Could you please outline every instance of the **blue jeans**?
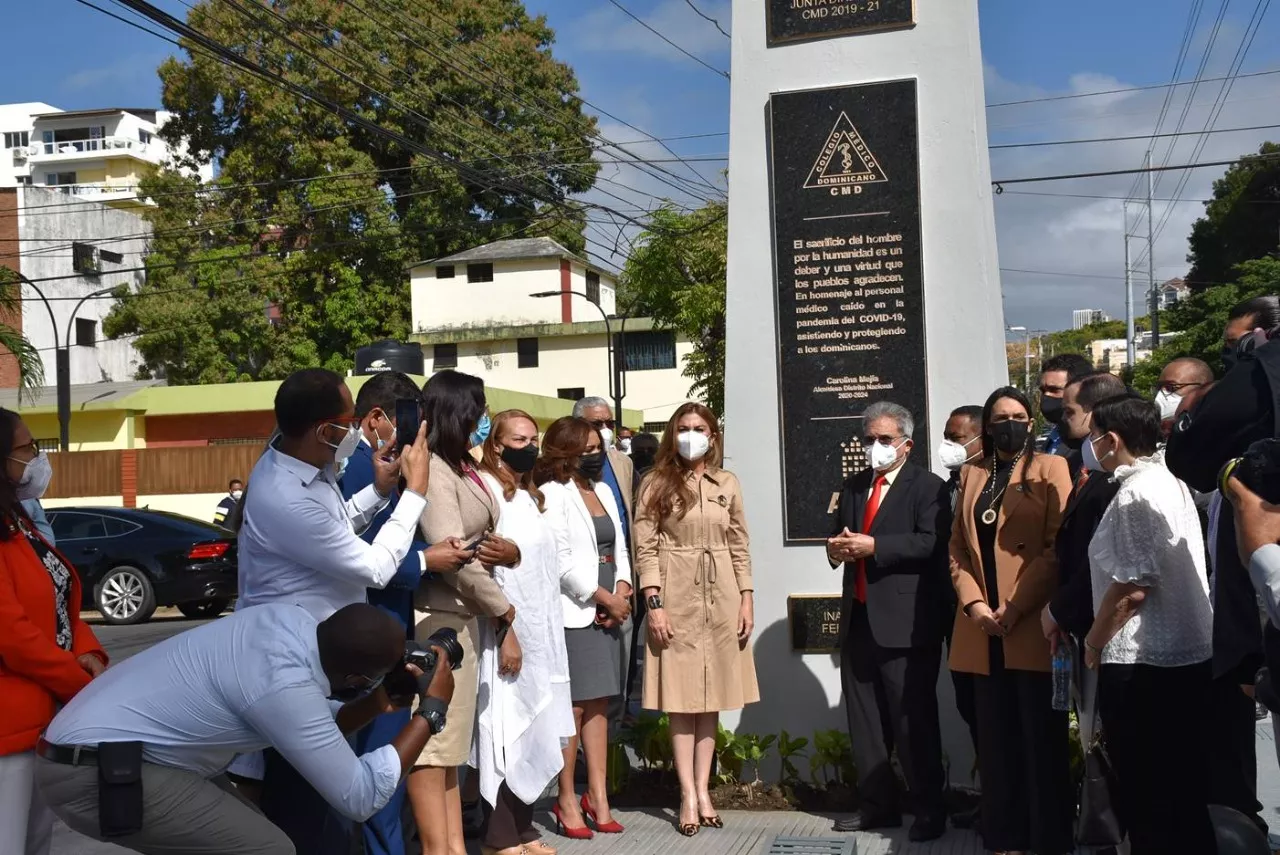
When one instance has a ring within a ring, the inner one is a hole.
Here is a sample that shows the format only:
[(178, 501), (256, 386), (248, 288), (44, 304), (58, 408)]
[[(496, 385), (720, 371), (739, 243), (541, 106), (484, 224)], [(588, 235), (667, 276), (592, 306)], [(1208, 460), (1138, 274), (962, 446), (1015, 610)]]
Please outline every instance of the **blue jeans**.
[[(405, 835), (402, 826), (402, 815), (406, 794), (406, 784), (402, 779), (391, 799), (383, 808), (361, 825), (365, 855), (405, 855)], [(411, 710), (403, 709), (381, 715), (356, 734), (355, 749), (357, 755), (363, 755), (391, 743), (394, 739), (409, 722), (412, 714)]]

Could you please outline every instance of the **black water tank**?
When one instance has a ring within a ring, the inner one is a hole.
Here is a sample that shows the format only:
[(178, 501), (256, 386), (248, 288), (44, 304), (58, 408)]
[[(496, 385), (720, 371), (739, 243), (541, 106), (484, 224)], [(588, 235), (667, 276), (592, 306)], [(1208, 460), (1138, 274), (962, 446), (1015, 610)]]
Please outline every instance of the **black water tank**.
[(407, 374), (420, 376), (424, 374), (424, 357), (421, 347), (415, 344), (398, 342), (393, 340), (382, 340), (356, 350), (354, 374), (359, 375), (369, 375), (387, 371), (397, 371)]

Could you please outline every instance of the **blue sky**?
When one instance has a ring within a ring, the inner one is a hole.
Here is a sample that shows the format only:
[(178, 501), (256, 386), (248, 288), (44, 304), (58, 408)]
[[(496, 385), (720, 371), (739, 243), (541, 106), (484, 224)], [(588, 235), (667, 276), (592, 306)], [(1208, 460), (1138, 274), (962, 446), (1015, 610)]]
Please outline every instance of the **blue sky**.
[[(1169, 82), (1194, 0), (1080, 0), (1067, 4), (1010, 0), (979, 0), (988, 103)], [(1118, 177), (1019, 186), (995, 200), (1007, 322), (1051, 330), (1069, 325), (1071, 308), (1095, 307), (1120, 315), (1123, 309), (1122, 200), (1135, 179)], [(575, 67), (585, 98), (623, 120), (661, 138), (727, 131), (729, 82), (670, 48), (605, 0), (525, 0), (531, 12), (546, 14), (558, 34), (555, 54)], [(155, 68), (171, 47), (70, 0), (43, 0), (6, 9), (7, 48), (0, 83), (0, 103), (41, 100), (66, 109), (108, 106), (160, 106)], [(991, 144), (1152, 133), (1165, 95), (1162, 90), (988, 109)], [(623, 6), (714, 67), (729, 70), (729, 42), (713, 25), (696, 14), (690, 3), (731, 31), (729, 0), (620, 0)], [(1147, 143), (1137, 142), (992, 151), (992, 176), (1004, 177), (1140, 167)], [(1253, 12), (1267, 8), (1268, 0), (1204, 0), (1180, 79), (1192, 80), (1203, 59), (1206, 78), (1228, 73)], [(1280, 122), (1280, 74), (1237, 79), (1214, 125), (1218, 129)], [(1202, 206), (1184, 201), (1155, 205), (1156, 225), (1169, 216), (1156, 241), (1156, 279), (1185, 272), (1186, 234)], [(1178, 138), (1166, 162), (1225, 160), (1253, 149), (1265, 138), (1280, 138), (1280, 130)], [(672, 189), (629, 167), (605, 165), (603, 188), (645, 207)], [(1280, 68), (1280, 10), (1271, 10), (1239, 67), (1243, 74)], [(1187, 112), (1183, 131), (1203, 129), (1222, 84), (1202, 84)], [(669, 141), (669, 145), (685, 157), (727, 157), (727, 136)], [(1206, 199), (1218, 169), (1193, 170), (1177, 199)], [(601, 132), (612, 141), (635, 141), (644, 136), (608, 117), (601, 117)], [(1174, 131), (1192, 87), (1177, 87), (1163, 130)], [(1174, 199), (1183, 172), (1162, 175), (1155, 197)], [(588, 232), (596, 254), (612, 257), (612, 241), (604, 228)], [(722, 161), (698, 161), (692, 168), (718, 186)], [(668, 157), (655, 142), (628, 146), (645, 156)], [(165, 10), (181, 16), (186, 8), (177, 0), (155, 0)], [(1131, 209), (1130, 229), (1145, 232), (1145, 220)], [(1133, 248), (1145, 280), (1145, 244)], [(1165, 163), (1167, 141), (1157, 142), (1154, 160)], [(668, 165), (689, 178), (688, 166)]]

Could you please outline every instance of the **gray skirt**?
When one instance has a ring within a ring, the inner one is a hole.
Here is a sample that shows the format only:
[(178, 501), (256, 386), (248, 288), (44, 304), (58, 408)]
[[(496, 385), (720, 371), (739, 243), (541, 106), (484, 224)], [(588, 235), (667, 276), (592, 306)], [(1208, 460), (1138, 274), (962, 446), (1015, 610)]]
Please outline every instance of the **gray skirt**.
[(571, 699), (576, 702), (620, 696), (622, 692), (624, 647), (622, 641), (621, 626), (608, 629), (594, 624), (584, 628), (566, 629), (565, 634), (570, 680)]

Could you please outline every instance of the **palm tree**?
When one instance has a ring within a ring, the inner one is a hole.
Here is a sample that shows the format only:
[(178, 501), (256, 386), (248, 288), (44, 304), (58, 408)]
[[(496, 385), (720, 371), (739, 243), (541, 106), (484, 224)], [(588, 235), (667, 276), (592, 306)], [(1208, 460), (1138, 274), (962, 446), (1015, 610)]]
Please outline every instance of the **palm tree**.
[[(44, 367), (41, 355), (20, 330), (0, 320), (0, 352), (6, 351), (17, 360), (20, 378), (19, 397), (20, 402), (32, 395), (44, 385)], [(20, 277), (16, 272), (6, 267), (0, 267), (0, 318), (21, 317), (22, 303)]]

